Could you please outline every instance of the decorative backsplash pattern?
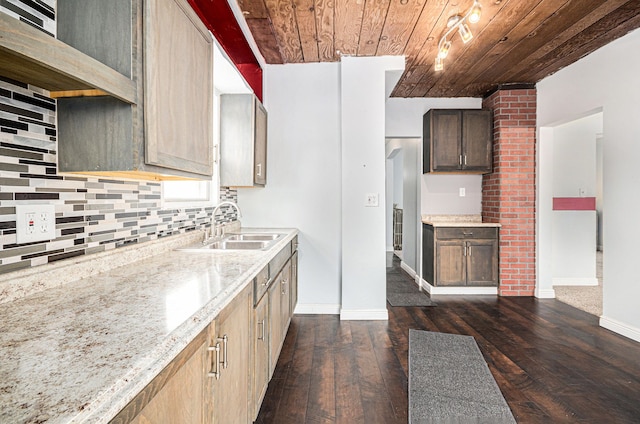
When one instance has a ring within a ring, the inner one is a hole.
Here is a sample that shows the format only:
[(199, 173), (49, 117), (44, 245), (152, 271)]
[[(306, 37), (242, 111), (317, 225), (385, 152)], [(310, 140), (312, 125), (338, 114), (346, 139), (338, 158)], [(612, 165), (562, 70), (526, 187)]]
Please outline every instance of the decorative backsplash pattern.
[[(56, 102), (48, 97), (46, 91), (0, 77), (0, 274), (81, 255), (86, 255), (135, 243), (139, 243), (209, 226), (213, 208), (162, 209), (161, 182), (131, 181), (69, 175), (58, 175), (56, 161)], [(15, 204), (55, 204), (56, 218), (56, 240), (16, 245), (16, 227)], [(224, 206), (216, 217), (216, 223), (237, 220), (235, 208)], [(220, 199), (237, 201), (237, 190), (221, 187)]]

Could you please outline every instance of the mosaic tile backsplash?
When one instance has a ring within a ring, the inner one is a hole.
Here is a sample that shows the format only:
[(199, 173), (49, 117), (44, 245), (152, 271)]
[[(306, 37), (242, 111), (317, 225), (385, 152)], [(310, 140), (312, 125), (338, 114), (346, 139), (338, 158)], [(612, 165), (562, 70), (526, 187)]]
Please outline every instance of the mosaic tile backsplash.
[(0, 13), (4, 13), (30, 25), (52, 36), (56, 34), (55, 10), (56, 0), (0, 0)]
[[(92, 177), (58, 175), (56, 165), (56, 102), (48, 97), (46, 91), (0, 77), (0, 274), (81, 255), (86, 255), (135, 243), (140, 243), (171, 235), (202, 228), (209, 225), (213, 208), (166, 209), (162, 207), (162, 183), (154, 182), (117, 180)], [(56, 218), (56, 239), (48, 241), (16, 245), (16, 227), (15, 204), (55, 204)], [(216, 223), (237, 220), (235, 208), (225, 206), (216, 217)], [(221, 200), (237, 201), (237, 191), (223, 186), (220, 191)]]

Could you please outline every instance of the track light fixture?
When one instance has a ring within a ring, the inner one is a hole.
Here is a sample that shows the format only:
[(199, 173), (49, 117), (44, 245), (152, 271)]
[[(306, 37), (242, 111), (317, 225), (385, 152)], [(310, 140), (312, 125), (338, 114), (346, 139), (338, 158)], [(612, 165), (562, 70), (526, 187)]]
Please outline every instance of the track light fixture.
[(444, 60), (447, 56), (451, 47), (452, 41), (447, 38), (457, 30), (464, 44), (466, 44), (474, 37), (466, 21), (473, 24), (479, 22), (481, 15), (481, 6), (477, 0), (475, 0), (472, 6), (464, 16), (458, 15), (450, 16), (447, 22), (447, 30), (438, 43), (438, 52), (435, 61), (435, 70), (440, 71), (444, 69)]

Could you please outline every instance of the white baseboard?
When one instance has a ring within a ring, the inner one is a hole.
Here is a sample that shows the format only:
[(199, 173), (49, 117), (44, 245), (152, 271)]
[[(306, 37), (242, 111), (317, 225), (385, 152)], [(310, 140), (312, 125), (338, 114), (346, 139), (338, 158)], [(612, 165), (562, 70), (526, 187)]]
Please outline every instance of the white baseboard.
[(579, 278), (567, 277), (563, 278), (559, 277), (553, 277), (552, 280), (552, 285), (557, 286), (597, 286), (598, 282), (597, 278)]
[(621, 322), (614, 319), (601, 316), (599, 323), (602, 327), (629, 338), (637, 342), (640, 342), (640, 329)]
[(409, 266), (403, 261), (401, 261), (401, 268), (408, 273), (411, 277), (415, 279), (417, 276), (416, 272)]
[(540, 289), (536, 288), (535, 291), (535, 297), (538, 298), (548, 298), (546, 299), (554, 298), (556, 297), (554, 288), (548, 289)]
[(336, 315), (340, 314), (340, 304), (304, 304), (298, 303), (294, 311), (294, 314), (321, 314)]
[(342, 308), (340, 312), (340, 320), (388, 320), (388, 313), (387, 309), (351, 309), (351, 310)]
[(498, 287), (453, 287), (449, 286), (445, 287), (437, 287), (433, 286), (423, 279), (421, 279), (421, 287), (426, 290), (429, 294), (434, 295), (498, 295)]

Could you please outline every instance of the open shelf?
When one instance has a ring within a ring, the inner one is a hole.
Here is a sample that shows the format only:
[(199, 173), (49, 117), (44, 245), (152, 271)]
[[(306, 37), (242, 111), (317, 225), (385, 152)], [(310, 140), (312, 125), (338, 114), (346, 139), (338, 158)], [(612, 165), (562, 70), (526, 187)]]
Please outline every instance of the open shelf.
[(113, 97), (130, 104), (136, 104), (136, 85), (134, 81), (95, 59), (25, 23), (0, 12), (0, 75), (52, 91), (101, 90)]

